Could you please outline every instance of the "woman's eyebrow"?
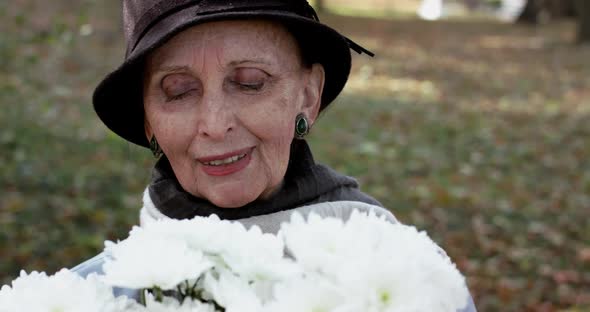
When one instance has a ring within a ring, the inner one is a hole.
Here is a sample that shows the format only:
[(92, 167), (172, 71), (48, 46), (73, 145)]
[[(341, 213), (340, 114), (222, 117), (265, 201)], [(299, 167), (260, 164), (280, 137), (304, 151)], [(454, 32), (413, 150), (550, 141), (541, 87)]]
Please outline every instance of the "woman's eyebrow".
[(165, 66), (161, 66), (156, 69), (156, 72), (172, 73), (181, 72), (187, 72), (192, 70), (188, 67), (190, 66), (182, 65), (163, 65)]
[(272, 63), (267, 60), (263, 58), (255, 58), (253, 59), (247, 59), (231, 61), (228, 65), (233, 67), (236, 66), (249, 63), (255, 63), (267, 65), (272, 65)]
[[(155, 72), (171, 73), (184, 72), (190, 72), (192, 71), (190, 67), (186, 65), (163, 65), (156, 68)], [(228, 65), (232, 67), (245, 64), (257, 64), (272, 65), (272, 63), (265, 59), (261, 58), (255, 58), (253, 59), (247, 59), (231, 61)]]

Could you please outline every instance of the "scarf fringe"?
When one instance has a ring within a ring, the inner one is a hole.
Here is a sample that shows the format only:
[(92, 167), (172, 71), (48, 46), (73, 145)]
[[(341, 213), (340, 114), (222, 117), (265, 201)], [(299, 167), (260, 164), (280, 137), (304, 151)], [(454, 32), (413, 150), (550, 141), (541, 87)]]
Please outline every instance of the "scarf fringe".
[[(335, 217), (344, 220), (348, 220), (354, 209), (364, 213), (368, 213), (372, 212), (379, 216), (383, 216), (387, 220), (393, 223), (398, 223), (398, 221), (391, 212), (379, 206), (369, 204), (355, 201), (332, 201), (297, 207), (293, 209), (240, 219), (234, 220), (241, 223), (248, 228), (255, 225), (259, 227), (266, 233), (277, 233), (280, 227), (281, 223), (290, 221), (292, 213), (296, 212), (301, 213), (306, 219), (311, 213), (315, 213), (322, 217)], [(159, 220), (172, 219), (160, 212), (151, 199), (147, 187), (143, 195), (143, 206), (140, 211), (140, 226), (144, 226)]]

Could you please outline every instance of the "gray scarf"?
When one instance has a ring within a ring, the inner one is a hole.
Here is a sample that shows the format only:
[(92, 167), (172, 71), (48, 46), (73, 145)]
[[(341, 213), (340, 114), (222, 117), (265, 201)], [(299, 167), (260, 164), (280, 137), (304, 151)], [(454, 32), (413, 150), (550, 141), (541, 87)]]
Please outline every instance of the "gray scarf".
[[(289, 164), (282, 186), (274, 195), (267, 199), (256, 200), (238, 209), (228, 209), (220, 208), (204, 199), (196, 197), (184, 191), (173, 172), (168, 160), (164, 156), (156, 163), (152, 176), (152, 180), (148, 188), (150, 197), (157, 209), (168, 217), (178, 219), (185, 219), (197, 216), (208, 216), (214, 214), (218, 215), (221, 219), (234, 220), (273, 213), (323, 201), (352, 199), (350, 198), (335, 198), (325, 194), (346, 194), (353, 193), (357, 197), (356, 193), (362, 194), (358, 190), (358, 183), (352, 178), (339, 174), (327, 167), (315, 163), (307, 143), (303, 140), (294, 140), (292, 144)], [(378, 203), (367, 196), (358, 200), (373, 204)]]

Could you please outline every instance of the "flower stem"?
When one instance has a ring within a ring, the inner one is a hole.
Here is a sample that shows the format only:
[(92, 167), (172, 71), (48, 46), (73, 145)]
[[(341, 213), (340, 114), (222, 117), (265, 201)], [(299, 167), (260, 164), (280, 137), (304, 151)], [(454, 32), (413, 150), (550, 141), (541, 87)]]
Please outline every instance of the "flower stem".
[(144, 306), (146, 306), (146, 291), (148, 290), (144, 289), (141, 289), (140, 292), (140, 304)]
[(154, 291), (156, 301), (158, 302), (162, 302), (163, 300), (163, 294), (162, 289), (156, 286), (156, 287), (153, 288), (153, 293)]

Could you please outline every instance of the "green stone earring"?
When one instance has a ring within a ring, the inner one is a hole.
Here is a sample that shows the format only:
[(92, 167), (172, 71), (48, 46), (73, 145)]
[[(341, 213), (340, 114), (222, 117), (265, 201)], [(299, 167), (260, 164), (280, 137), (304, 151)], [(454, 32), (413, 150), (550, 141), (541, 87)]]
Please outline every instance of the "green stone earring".
[(298, 139), (303, 139), (309, 132), (309, 124), (307, 119), (303, 113), (299, 113), (296, 117), (295, 124), (295, 137)]
[(150, 149), (152, 152), (155, 158), (159, 158), (162, 156), (163, 152), (159, 145), (155, 136), (152, 136), (149, 143), (150, 143)]

